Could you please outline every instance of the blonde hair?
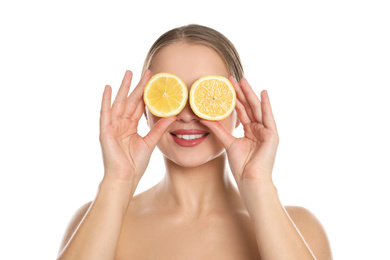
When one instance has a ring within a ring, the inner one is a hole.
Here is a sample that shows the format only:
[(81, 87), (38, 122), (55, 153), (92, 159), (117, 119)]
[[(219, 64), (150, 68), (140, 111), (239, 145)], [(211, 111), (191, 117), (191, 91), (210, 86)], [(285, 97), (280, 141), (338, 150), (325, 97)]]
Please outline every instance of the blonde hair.
[(230, 73), (238, 81), (244, 77), (244, 73), (241, 61), (238, 52), (232, 43), (221, 33), (211, 28), (195, 24), (191, 24), (189, 25), (175, 28), (165, 33), (158, 38), (151, 47), (146, 57), (143, 68), (142, 73), (150, 67), (153, 58), (156, 53), (164, 47), (170, 44), (180, 41), (191, 43), (202, 44), (210, 47), (217, 51), (226, 64)]

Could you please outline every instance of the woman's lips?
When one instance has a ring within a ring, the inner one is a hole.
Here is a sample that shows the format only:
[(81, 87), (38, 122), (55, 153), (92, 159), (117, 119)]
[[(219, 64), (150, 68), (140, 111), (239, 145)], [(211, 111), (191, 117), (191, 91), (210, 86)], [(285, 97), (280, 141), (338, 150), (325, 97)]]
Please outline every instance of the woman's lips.
[(192, 147), (196, 146), (200, 144), (206, 139), (209, 132), (203, 130), (193, 129), (180, 129), (170, 132), (171, 136), (172, 135), (173, 139), (179, 146), (186, 147)]

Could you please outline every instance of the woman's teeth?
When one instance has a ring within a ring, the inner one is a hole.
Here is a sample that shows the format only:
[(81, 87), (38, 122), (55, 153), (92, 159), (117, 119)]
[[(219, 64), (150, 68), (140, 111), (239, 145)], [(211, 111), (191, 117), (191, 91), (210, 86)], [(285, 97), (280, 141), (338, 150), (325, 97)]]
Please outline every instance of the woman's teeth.
[(193, 140), (201, 137), (207, 135), (205, 134), (200, 134), (188, 135), (184, 135), (176, 134), (176, 136), (182, 139), (189, 140)]

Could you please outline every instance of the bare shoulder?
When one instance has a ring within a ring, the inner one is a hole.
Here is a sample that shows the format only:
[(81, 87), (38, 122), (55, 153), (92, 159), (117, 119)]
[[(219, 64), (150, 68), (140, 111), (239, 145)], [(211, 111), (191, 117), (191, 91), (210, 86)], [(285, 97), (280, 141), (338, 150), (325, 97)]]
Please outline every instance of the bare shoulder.
[(311, 250), (318, 260), (323, 259), (332, 259), (330, 244), (325, 230), (323, 226), (318, 219), (312, 212), (307, 209), (303, 207), (295, 206), (284, 206), (288, 214), (301, 234)]
[(81, 206), (74, 214), (69, 223), (67, 227), (63, 236), (61, 244), (60, 243), (59, 253), (61, 253), (77, 228), (87, 212), (90, 207), (92, 203), (92, 201), (90, 201)]

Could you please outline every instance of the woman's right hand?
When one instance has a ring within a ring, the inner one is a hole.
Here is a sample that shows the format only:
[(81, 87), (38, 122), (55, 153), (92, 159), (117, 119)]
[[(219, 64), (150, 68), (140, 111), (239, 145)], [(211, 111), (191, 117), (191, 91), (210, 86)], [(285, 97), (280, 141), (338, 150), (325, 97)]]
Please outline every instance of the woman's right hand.
[(151, 76), (151, 70), (146, 70), (140, 81), (128, 98), (128, 94), (132, 78), (132, 71), (126, 71), (120, 88), (114, 102), (111, 108), (111, 96), (112, 90), (110, 86), (106, 85), (103, 96), (101, 109), (100, 126), (100, 134), (99, 138), (101, 143), (105, 172), (104, 179), (119, 181), (131, 181), (133, 186), (137, 186), (139, 181), (146, 169), (152, 152), (159, 140), (170, 124), (176, 120), (176, 117), (164, 118), (159, 120), (145, 137), (141, 137), (137, 132), (138, 123), (144, 111), (145, 107), (143, 99), (143, 94), (144, 88)]

